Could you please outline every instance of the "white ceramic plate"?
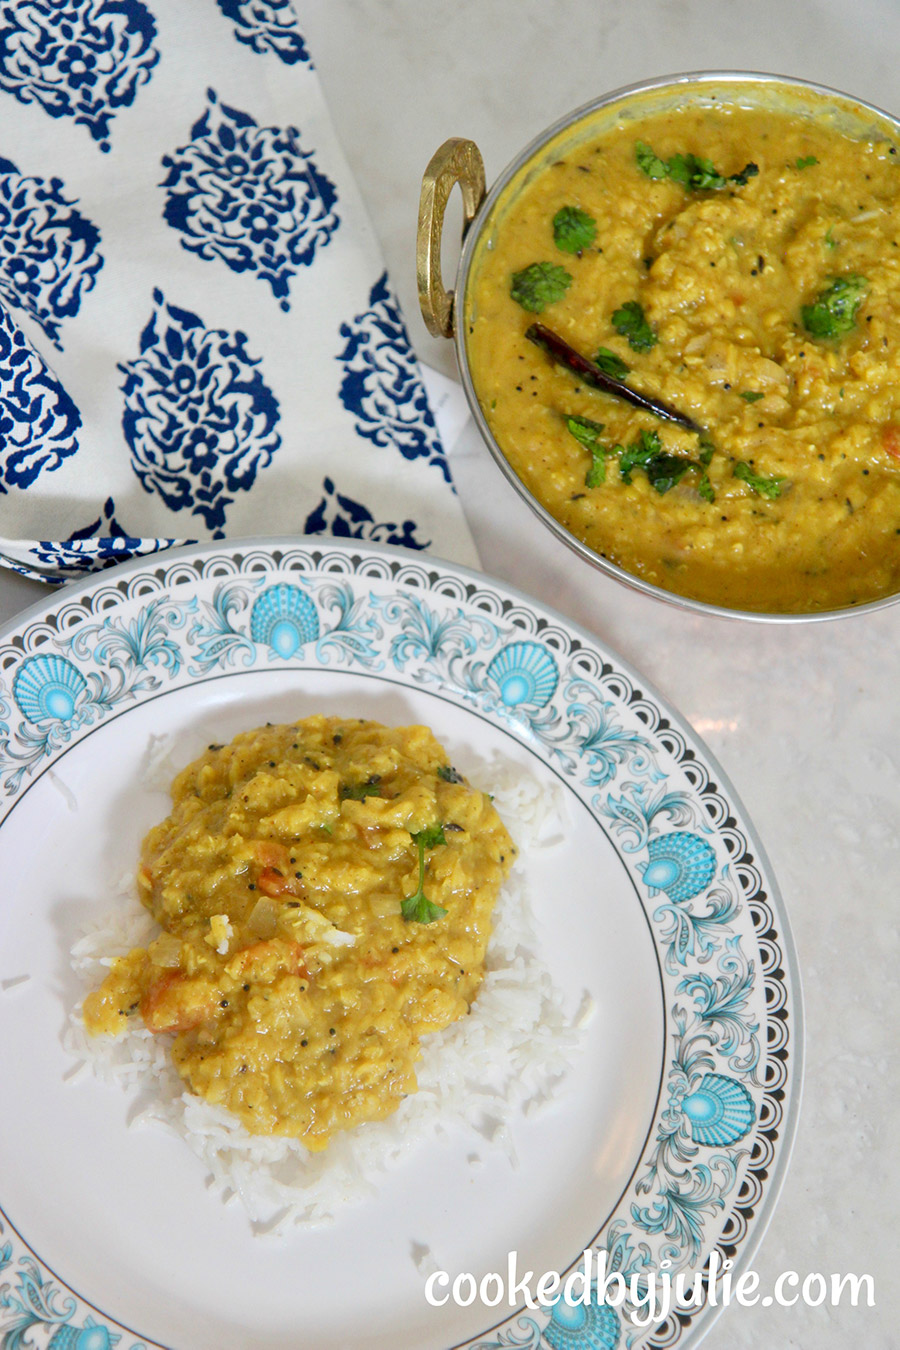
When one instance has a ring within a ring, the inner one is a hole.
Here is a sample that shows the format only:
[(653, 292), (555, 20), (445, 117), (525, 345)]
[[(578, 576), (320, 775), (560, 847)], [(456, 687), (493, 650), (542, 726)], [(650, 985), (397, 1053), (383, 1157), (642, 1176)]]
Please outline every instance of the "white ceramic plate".
[[(522, 1309), (428, 1305), (415, 1255), (425, 1247), (448, 1274), (506, 1272), (511, 1250), (522, 1270), (569, 1272), (589, 1246), (629, 1277), (658, 1269), (702, 1271), (713, 1250), (745, 1269), (778, 1194), (796, 1121), (801, 1052), (799, 989), (788, 926), (769, 867), (739, 802), (689, 727), (594, 637), (504, 585), (447, 564), (359, 544), (291, 540), (203, 546), (125, 565), (49, 599), (13, 623), (0, 637), (0, 877), (0, 1066), (4, 1120), (0, 1146), (0, 1345), (21, 1345), (28, 1333), (56, 1350), (190, 1349), (444, 1350), (459, 1345), (583, 1350), (693, 1345), (716, 1311), (705, 1305), (638, 1332), (627, 1307)], [(79, 994), (67, 960), (82, 923), (136, 858), (143, 832), (165, 812), (165, 799), (141, 786), (141, 768), (151, 735), (175, 733), (183, 763), (207, 744), (266, 721), (292, 720), (316, 711), (430, 725), (461, 767), (499, 751), (544, 781), (564, 783), (571, 825), (564, 845), (529, 865), (544, 958), (575, 1007), (586, 988), (598, 1007), (558, 1101), (514, 1130), (518, 1165), (458, 1132), (409, 1156), (368, 1202), (342, 1211), (334, 1224), (272, 1240), (254, 1239), (244, 1215), (207, 1192), (203, 1168), (181, 1142), (156, 1129), (128, 1130), (128, 1097), (94, 1080), (72, 1084), (61, 1034)]]

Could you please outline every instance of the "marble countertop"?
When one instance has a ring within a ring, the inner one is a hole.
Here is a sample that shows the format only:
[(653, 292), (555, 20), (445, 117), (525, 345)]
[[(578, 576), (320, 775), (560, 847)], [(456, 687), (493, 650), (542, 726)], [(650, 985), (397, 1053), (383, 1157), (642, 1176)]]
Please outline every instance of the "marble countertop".
[[(752, 1347), (889, 1350), (897, 1345), (896, 1205), (900, 1206), (900, 1175), (894, 1150), (900, 1124), (897, 1084), (897, 894), (900, 877), (900, 729), (895, 696), (900, 683), (900, 606), (835, 622), (768, 626), (682, 612), (603, 578), (547, 534), (508, 487), (470, 423), (452, 452), (452, 469), (486, 571), (553, 605), (618, 649), (685, 714), (716, 755), (759, 829), (790, 911), (804, 980), (807, 1033), (807, 1071), (799, 1132), (783, 1195), (753, 1265), (768, 1287), (782, 1271), (872, 1274), (876, 1306), (731, 1308), (703, 1340), (710, 1350), (747, 1350)], [(312, 0), (304, 6), (305, 26), (340, 138), (368, 206), (420, 358), (449, 375), (456, 373), (451, 345), (428, 337), (417, 310), (414, 270), (414, 234), (420, 174), (434, 150), (449, 135), (471, 136), (482, 148), (490, 181), (526, 142), (558, 116), (609, 89), (650, 76), (702, 68), (766, 70), (793, 74), (850, 91), (886, 108), (900, 110), (900, 9), (895, 0), (857, 0), (852, 8), (832, 0), (748, 0), (737, 6), (714, 0), (554, 0)], [(46, 594), (39, 585), (5, 573), (0, 578), (0, 621)]]

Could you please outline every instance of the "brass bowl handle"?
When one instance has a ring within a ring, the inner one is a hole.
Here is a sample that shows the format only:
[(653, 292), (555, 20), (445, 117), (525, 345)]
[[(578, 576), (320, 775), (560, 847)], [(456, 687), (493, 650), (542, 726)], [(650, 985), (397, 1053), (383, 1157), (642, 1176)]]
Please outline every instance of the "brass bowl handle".
[(416, 260), (419, 301), (425, 323), (432, 336), (451, 337), (454, 329), (454, 293), (444, 288), (441, 272), (441, 243), (445, 211), (453, 187), (459, 182), (463, 201), (463, 238), (471, 224), (485, 195), (486, 185), (482, 156), (473, 141), (452, 137), (437, 150), (428, 164), (423, 178), (418, 218)]

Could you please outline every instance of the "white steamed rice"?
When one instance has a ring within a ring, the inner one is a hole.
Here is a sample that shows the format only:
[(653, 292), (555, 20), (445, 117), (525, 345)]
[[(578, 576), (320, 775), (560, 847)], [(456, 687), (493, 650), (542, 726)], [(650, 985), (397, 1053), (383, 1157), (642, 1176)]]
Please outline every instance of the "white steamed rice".
[[(232, 1114), (186, 1091), (165, 1049), (167, 1039), (133, 1023), (121, 1038), (91, 1037), (84, 1031), (80, 1007), (72, 1012), (65, 1045), (78, 1062), (66, 1078), (74, 1083), (91, 1074), (124, 1087), (137, 1099), (132, 1124), (157, 1123), (183, 1138), (209, 1169), (211, 1187), (227, 1202), (242, 1202), (255, 1233), (273, 1233), (330, 1219), (339, 1208), (374, 1192), (378, 1177), (427, 1139), (462, 1125), (478, 1144), (502, 1148), (515, 1166), (512, 1123), (549, 1102), (570, 1065), (590, 1008), (585, 996), (576, 1011), (565, 1011), (563, 999), (539, 957), (526, 885), (527, 854), (557, 846), (566, 835), (566, 803), (561, 787), (539, 784), (518, 767), (495, 759), (468, 776), (493, 793), (496, 806), (519, 849), (519, 857), (497, 903), (484, 980), (469, 1015), (423, 1041), (417, 1076), (419, 1087), (386, 1121), (367, 1123), (337, 1135), (323, 1152), (311, 1153), (297, 1140), (250, 1135)], [(74, 947), (71, 961), (87, 992), (100, 984), (113, 958), (147, 942), (159, 929), (137, 899), (131, 876), (121, 882), (122, 896)], [(166, 764), (165, 747), (154, 746), (145, 767), (154, 778)], [(482, 1160), (478, 1150), (468, 1155), (474, 1166)]]

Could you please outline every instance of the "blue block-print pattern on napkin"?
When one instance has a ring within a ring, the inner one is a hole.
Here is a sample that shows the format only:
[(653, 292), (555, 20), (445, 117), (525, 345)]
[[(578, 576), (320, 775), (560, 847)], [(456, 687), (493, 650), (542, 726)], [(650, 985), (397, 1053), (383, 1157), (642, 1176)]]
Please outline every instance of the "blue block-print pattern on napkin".
[(246, 351), (246, 334), (206, 328), (200, 316), (166, 303), (160, 290), (155, 290), (155, 311), (140, 337), (140, 358), (119, 366), (125, 375), (123, 428), (132, 456), (132, 465), (146, 492), (158, 494), (172, 511), (184, 510), (201, 518), (214, 537), (221, 537), (226, 521), (226, 510), (238, 492), (247, 492), (282, 442), (277, 429), (280, 407), (257, 367), (261, 364)]
[(339, 538), (354, 538), (424, 550), (430, 546), (430, 541), (422, 541), (415, 538), (416, 523), (408, 519), (402, 522), (376, 522), (370, 510), (361, 503), (345, 494), (337, 492), (333, 481), (326, 477), (323, 481), (323, 496), (319, 504), (307, 517), (303, 532), (310, 535), (329, 534)]
[(12, 488), (27, 489), (44, 470), (52, 471), (78, 450), (77, 432), (81, 424), (80, 413), (71, 398), (4, 308), (0, 304), (0, 494), (6, 494)]
[(132, 104), (139, 88), (149, 80), (160, 55), (153, 43), (157, 29), (151, 13), (140, 0), (0, 0), (0, 87), (24, 104), (36, 103), (54, 118), (70, 117), (87, 128), (102, 150), (108, 151), (111, 126), (116, 113)]
[(302, 63), (312, 68), (312, 63), (301, 32), (291, 0), (216, 0), (223, 14), (235, 23), (235, 37), (258, 53), (274, 52), (287, 65)]
[(89, 572), (109, 567), (133, 557), (141, 556), (172, 546), (180, 541), (173, 539), (145, 539), (131, 535), (116, 521), (114, 500), (110, 497), (105, 502), (97, 519), (82, 528), (74, 530), (65, 541), (38, 541), (30, 553), (36, 562), (48, 566), (56, 566), (70, 574)]
[(104, 260), (99, 251), (100, 235), (96, 226), (74, 209), (75, 202), (64, 197), (62, 180), (24, 177), (10, 160), (0, 159), (0, 299), (27, 312), (41, 327), (47, 336), (61, 349), (59, 337), (62, 322), (78, 313), (83, 295), (93, 287)]
[(284, 311), (290, 308), (289, 284), (300, 267), (311, 264), (318, 249), (327, 245), (339, 224), (335, 186), (314, 164), (311, 152), (301, 149), (297, 128), (260, 127), (250, 115), (220, 102), (214, 90), (208, 90), (209, 107), (191, 129), (191, 142), (161, 160), (169, 172), (162, 185), (168, 193), (163, 216), (168, 224), (182, 233), (182, 247), (204, 259), (220, 259), (236, 273), (248, 272), (268, 283)]
[(338, 357), (344, 368), (340, 397), (345, 408), (355, 416), (357, 433), (379, 446), (393, 446), (408, 460), (425, 457), (440, 469), (447, 482), (451, 482), (448, 466), (411, 347), (405, 325), (384, 273), (371, 288), (368, 310), (341, 326), (340, 333), (346, 342)]

